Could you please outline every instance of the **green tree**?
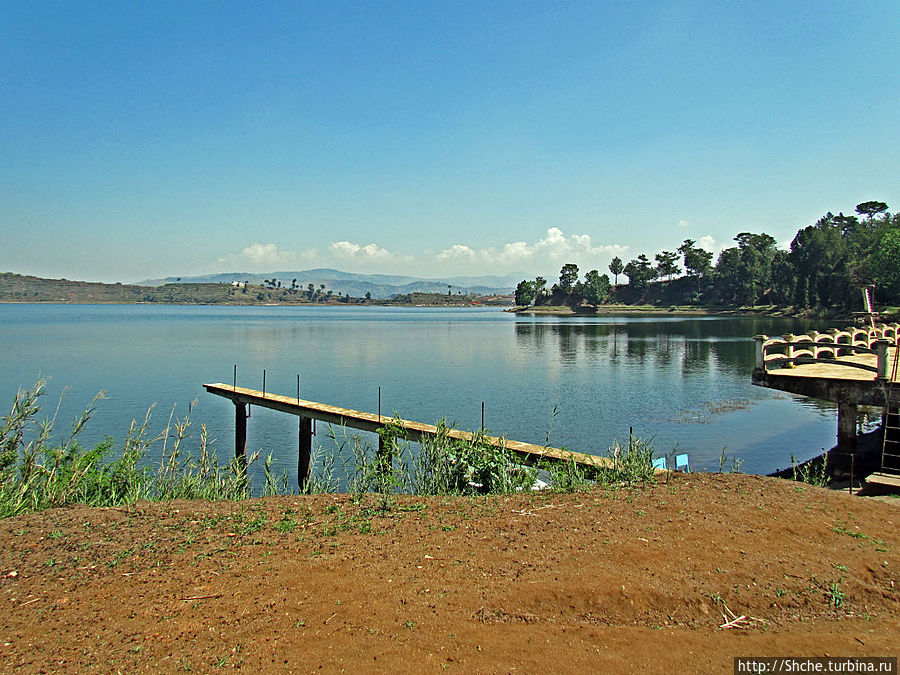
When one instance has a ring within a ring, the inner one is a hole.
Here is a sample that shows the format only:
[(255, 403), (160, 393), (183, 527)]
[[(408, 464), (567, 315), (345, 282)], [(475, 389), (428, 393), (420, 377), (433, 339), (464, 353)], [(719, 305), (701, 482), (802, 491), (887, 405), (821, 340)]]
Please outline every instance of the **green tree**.
[(629, 279), (629, 285), (638, 290), (644, 290), (648, 285), (656, 276), (656, 272), (645, 254), (640, 254), (637, 258), (632, 260), (624, 267), (623, 272)]
[(572, 292), (575, 284), (578, 280), (578, 267), (576, 264), (568, 263), (561, 268), (559, 280), (559, 287), (562, 292), (568, 294)]
[(795, 269), (790, 261), (789, 252), (782, 250), (777, 250), (773, 258), (771, 266), (771, 297), (772, 303), (779, 305), (788, 305), (792, 303), (795, 291)]
[(704, 279), (708, 278), (712, 270), (712, 262), (713, 254), (703, 248), (695, 246), (695, 241), (691, 239), (686, 239), (681, 246), (678, 247), (677, 251), (682, 254), (684, 267), (687, 276), (695, 282), (698, 297), (701, 290)]
[(698, 279), (705, 277), (710, 273), (713, 254), (700, 247), (695, 247), (695, 241), (687, 238), (682, 245), (676, 250), (683, 255), (684, 268), (688, 276)]
[(900, 293), (900, 230), (895, 229), (885, 233), (881, 238), (877, 247), (872, 256), (871, 265), (875, 280), (879, 287), (887, 291), (892, 298), (897, 298)]
[(534, 305), (540, 305), (544, 299), (544, 295), (546, 291), (546, 279), (538, 275), (533, 283), (534, 293)]
[(721, 299), (729, 303), (736, 302), (736, 297), (740, 292), (743, 281), (742, 271), (740, 261), (740, 250), (736, 247), (731, 247), (721, 251), (718, 258), (715, 269), (716, 275), (716, 291)]
[(771, 267), (776, 251), (776, 240), (766, 233), (756, 234), (748, 232), (741, 232), (733, 238), (739, 245), (722, 251), (716, 266), (717, 282), (717, 291), (721, 299), (726, 302), (744, 305), (755, 305), (768, 291), (771, 278)]
[(671, 281), (672, 277), (680, 272), (680, 268), (675, 264), (678, 257), (678, 253), (665, 251), (655, 254), (655, 259), (657, 263), (656, 268), (657, 274), (660, 278), (667, 277)]
[(530, 305), (535, 296), (535, 283), (527, 280), (523, 280), (519, 282), (515, 291), (515, 305), (522, 306)]
[(878, 201), (867, 201), (857, 205), (855, 210), (858, 214), (867, 216), (870, 219), (879, 214), (886, 212), (889, 208), (886, 203)]
[(565, 305), (576, 308), (581, 305), (584, 298), (584, 284), (580, 281), (576, 281), (573, 286), (572, 290), (565, 296)]
[(624, 266), (622, 260), (617, 256), (610, 261), (609, 267), (609, 271), (614, 275), (615, 281), (615, 285), (618, 285), (618, 276), (624, 272)]
[(601, 276), (597, 270), (591, 270), (585, 276), (585, 280), (582, 286), (582, 294), (585, 301), (592, 305), (596, 306), (604, 302), (608, 299), (610, 292), (610, 284), (609, 277), (605, 274)]
[(828, 213), (814, 225), (799, 230), (791, 244), (790, 262), (794, 265), (797, 282), (795, 293), (795, 304), (799, 307), (850, 307), (855, 296), (850, 270), (861, 267), (853, 263), (849, 236), (845, 233), (855, 232), (855, 218)]

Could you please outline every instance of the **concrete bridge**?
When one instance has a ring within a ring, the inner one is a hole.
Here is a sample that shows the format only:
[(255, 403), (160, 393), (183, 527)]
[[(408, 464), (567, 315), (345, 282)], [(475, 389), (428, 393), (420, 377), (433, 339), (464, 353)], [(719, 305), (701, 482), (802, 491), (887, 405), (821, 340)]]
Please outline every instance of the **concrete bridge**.
[[(838, 450), (850, 454), (856, 451), (856, 423), (858, 405), (884, 407), (886, 418), (900, 403), (894, 396), (894, 387), (898, 380), (897, 359), (900, 324), (895, 323), (877, 326), (830, 329), (824, 332), (812, 331), (803, 335), (788, 334), (780, 337), (756, 336), (756, 361), (752, 376), (752, 384), (838, 403)], [(895, 468), (900, 473), (900, 460)]]

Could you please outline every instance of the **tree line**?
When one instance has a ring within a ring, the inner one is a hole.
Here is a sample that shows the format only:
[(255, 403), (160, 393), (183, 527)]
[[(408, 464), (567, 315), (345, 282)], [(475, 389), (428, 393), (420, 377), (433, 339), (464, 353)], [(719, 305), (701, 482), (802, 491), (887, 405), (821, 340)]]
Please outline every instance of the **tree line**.
[[(788, 250), (778, 248), (776, 239), (765, 233), (740, 232), (734, 238), (736, 245), (722, 250), (714, 264), (712, 254), (688, 238), (675, 250), (656, 253), (652, 261), (643, 253), (626, 263), (614, 256), (608, 267), (614, 281), (594, 268), (580, 281), (578, 266), (570, 263), (561, 268), (559, 282), (549, 287), (543, 277), (521, 281), (516, 288), (515, 299), (517, 305), (597, 305), (610, 302), (629, 304), (647, 303), (745, 306), (764, 305), (792, 306), (796, 309), (823, 309), (852, 310), (859, 306), (859, 285), (875, 285), (877, 301), (891, 305), (900, 305), (900, 213), (891, 215), (885, 202), (867, 201), (857, 205), (855, 215), (827, 213), (814, 224), (798, 230)], [(626, 276), (629, 283), (619, 286), (619, 276)]]

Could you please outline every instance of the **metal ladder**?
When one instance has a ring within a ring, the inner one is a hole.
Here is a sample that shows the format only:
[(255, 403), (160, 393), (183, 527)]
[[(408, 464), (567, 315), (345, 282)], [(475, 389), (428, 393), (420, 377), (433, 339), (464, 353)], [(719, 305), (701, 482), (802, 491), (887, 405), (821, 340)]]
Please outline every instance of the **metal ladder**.
[(900, 475), (900, 408), (894, 401), (895, 380), (898, 374), (898, 357), (900, 357), (900, 344), (895, 349), (895, 352), (890, 377), (885, 394), (884, 432), (881, 467), (880, 473)]

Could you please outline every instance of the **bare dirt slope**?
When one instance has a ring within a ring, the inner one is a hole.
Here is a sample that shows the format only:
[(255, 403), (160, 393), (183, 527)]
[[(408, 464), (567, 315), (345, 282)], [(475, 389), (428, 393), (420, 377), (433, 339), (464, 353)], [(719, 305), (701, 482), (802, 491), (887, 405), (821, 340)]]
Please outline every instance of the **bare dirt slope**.
[[(119, 509), (67, 508), (0, 522), (0, 601), (1, 605), (0, 668), (3, 672), (219, 672), (236, 668), (250, 672), (731, 672), (734, 655), (897, 655), (900, 620), (897, 585), (900, 580), (900, 511), (897, 506), (776, 479), (734, 475), (676, 475), (652, 487), (562, 495), (547, 493), (488, 498), (398, 499), (382, 512), (375, 495), (357, 503), (349, 496), (280, 497), (236, 503), (176, 502)], [(743, 616), (733, 628), (719, 628), (727, 620)]]

